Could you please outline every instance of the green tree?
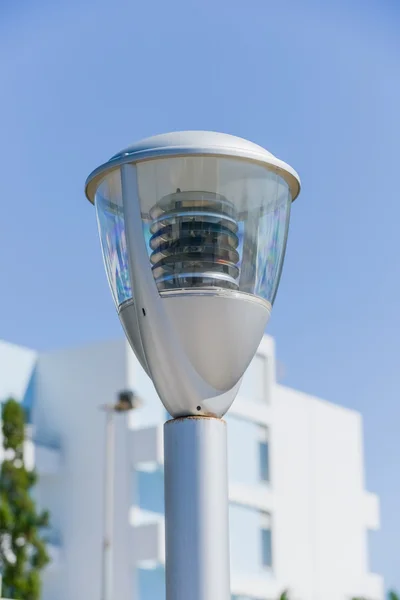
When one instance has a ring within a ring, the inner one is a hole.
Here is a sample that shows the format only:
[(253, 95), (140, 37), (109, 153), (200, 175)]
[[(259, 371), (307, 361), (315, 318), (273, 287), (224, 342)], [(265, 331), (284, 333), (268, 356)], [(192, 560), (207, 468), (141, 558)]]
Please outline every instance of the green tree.
[(0, 569), (3, 579), (3, 596), (18, 600), (39, 600), (41, 591), (40, 578), (40, 572), (49, 561), (44, 540), (40, 533), (40, 529), (49, 525), (49, 515), (47, 511), (39, 512), (31, 495), (31, 489), (35, 485), (37, 478), (34, 471), (29, 471), (25, 468), (23, 451), (25, 435), (25, 418), (24, 411), (20, 404), (11, 398), (3, 404), (2, 418), (3, 443), (5, 455), (0, 471)]
[[(387, 594), (387, 600), (400, 600), (398, 593), (393, 590), (389, 590)], [(356, 598), (352, 598), (352, 600), (369, 600), (363, 597), (354, 597)]]

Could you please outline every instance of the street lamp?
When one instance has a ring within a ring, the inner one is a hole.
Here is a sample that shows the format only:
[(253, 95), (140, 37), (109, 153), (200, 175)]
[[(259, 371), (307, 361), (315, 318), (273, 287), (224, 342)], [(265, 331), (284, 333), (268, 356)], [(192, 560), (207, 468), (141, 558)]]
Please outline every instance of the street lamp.
[(124, 413), (138, 408), (142, 405), (140, 400), (131, 390), (125, 390), (118, 393), (117, 399), (116, 403), (103, 405), (99, 408), (106, 413), (106, 434), (105, 457), (104, 496), (104, 519), (103, 536), (102, 559), (102, 569), (101, 600), (113, 600), (113, 522), (114, 500), (115, 434), (114, 414), (119, 413)]
[(285, 253), (291, 204), (301, 191), (299, 177), (293, 169), (258, 145), (230, 135), (197, 131), (165, 134), (146, 139), (122, 151), (92, 172), (86, 183), (86, 196), (95, 205), (105, 266), (111, 290), (123, 328), (140, 363), (151, 378), (166, 409), (173, 419), (165, 425), (166, 600), (226, 600), (230, 597), (229, 574), (226, 432), (222, 418), (237, 394), (243, 374), (254, 356), (268, 322), (278, 286)]

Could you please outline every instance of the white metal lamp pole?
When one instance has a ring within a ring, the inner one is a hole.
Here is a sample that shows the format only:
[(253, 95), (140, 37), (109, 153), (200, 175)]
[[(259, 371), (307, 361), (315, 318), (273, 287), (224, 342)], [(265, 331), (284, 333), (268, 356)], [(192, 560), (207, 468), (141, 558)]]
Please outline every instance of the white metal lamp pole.
[(130, 391), (124, 391), (119, 393), (116, 404), (104, 405), (100, 408), (106, 413), (106, 429), (104, 491), (104, 523), (102, 557), (102, 569), (101, 600), (113, 600), (113, 528), (114, 506), (114, 477), (115, 455), (115, 425), (114, 418), (116, 413), (124, 413), (138, 408), (141, 404), (138, 398)]
[(167, 422), (164, 427), (165, 467), (165, 514), (166, 536), (166, 596), (168, 600), (230, 600), (228, 494), (226, 424), (222, 419), (203, 417), (177, 418)]
[(164, 426), (165, 476), (166, 563), (166, 600), (229, 600), (229, 548), (226, 428), (222, 418), (234, 400), (244, 373), (254, 356), (266, 328), (279, 284), (286, 247), (291, 205), (300, 192), (300, 178), (291, 167), (260, 146), (230, 135), (203, 131), (186, 131), (161, 135), (143, 140), (118, 153), (91, 173), (86, 182), (86, 197), (95, 205), (106, 273), (121, 323), (136, 357), (153, 382), (163, 404), (173, 419)]

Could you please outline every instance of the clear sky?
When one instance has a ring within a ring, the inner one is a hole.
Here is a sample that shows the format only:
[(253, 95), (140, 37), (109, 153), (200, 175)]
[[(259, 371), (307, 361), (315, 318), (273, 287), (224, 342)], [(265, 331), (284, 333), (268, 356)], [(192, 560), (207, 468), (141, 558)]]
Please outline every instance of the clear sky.
[(269, 332), (276, 337), (279, 361), (285, 366), (284, 383), (363, 412), (368, 488), (381, 496), (382, 531), (372, 537), (371, 568), (384, 574), (387, 586), (400, 586), (400, 430), (399, 274), (400, 5), (398, 0), (354, 1), (278, 0), (156, 0), (84, 0), (54, 1), (2, 0), (0, 7), (0, 207), (0, 338), (44, 350), (122, 334), (104, 275), (93, 208), (83, 197), (86, 174), (121, 148), (142, 137), (171, 130), (188, 129), (219, 130), (252, 139), (293, 165), (301, 175), (304, 190), (293, 208), (287, 258)]

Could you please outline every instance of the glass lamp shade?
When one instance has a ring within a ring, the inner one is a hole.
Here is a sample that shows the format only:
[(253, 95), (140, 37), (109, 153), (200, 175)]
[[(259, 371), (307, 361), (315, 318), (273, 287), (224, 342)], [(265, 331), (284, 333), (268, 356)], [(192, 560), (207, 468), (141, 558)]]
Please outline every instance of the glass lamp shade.
[(113, 298), (117, 308), (132, 298), (132, 292), (125, 227), (122, 199), (121, 178), (119, 169), (108, 174), (99, 185), (95, 197), (95, 203), (98, 226), (105, 269)]
[(86, 196), (95, 205), (106, 272), (122, 326), (139, 362), (150, 377), (167, 411), (174, 417), (193, 415), (223, 416), (235, 398), (243, 375), (254, 356), (266, 327), (277, 291), (285, 253), (291, 204), (301, 191), (299, 177), (291, 167), (261, 147), (241, 138), (215, 132), (187, 131), (164, 134), (140, 141), (119, 153), (91, 173), (86, 182)]
[[(285, 253), (292, 198), (288, 182), (279, 174), (265, 164), (237, 157), (195, 155), (189, 156), (158, 157), (134, 163), (136, 171), (134, 196), (140, 207), (143, 234), (151, 270), (160, 295), (186, 290), (233, 291), (254, 295), (272, 306), (276, 295)], [(129, 260), (136, 260), (129, 251), (125, 234), (124, 203), (128, 195), (122, 186), (120, 166), (106, 174), (97, 187), (94, 199), (106, 272), (117, 309), (132, 298)]]

